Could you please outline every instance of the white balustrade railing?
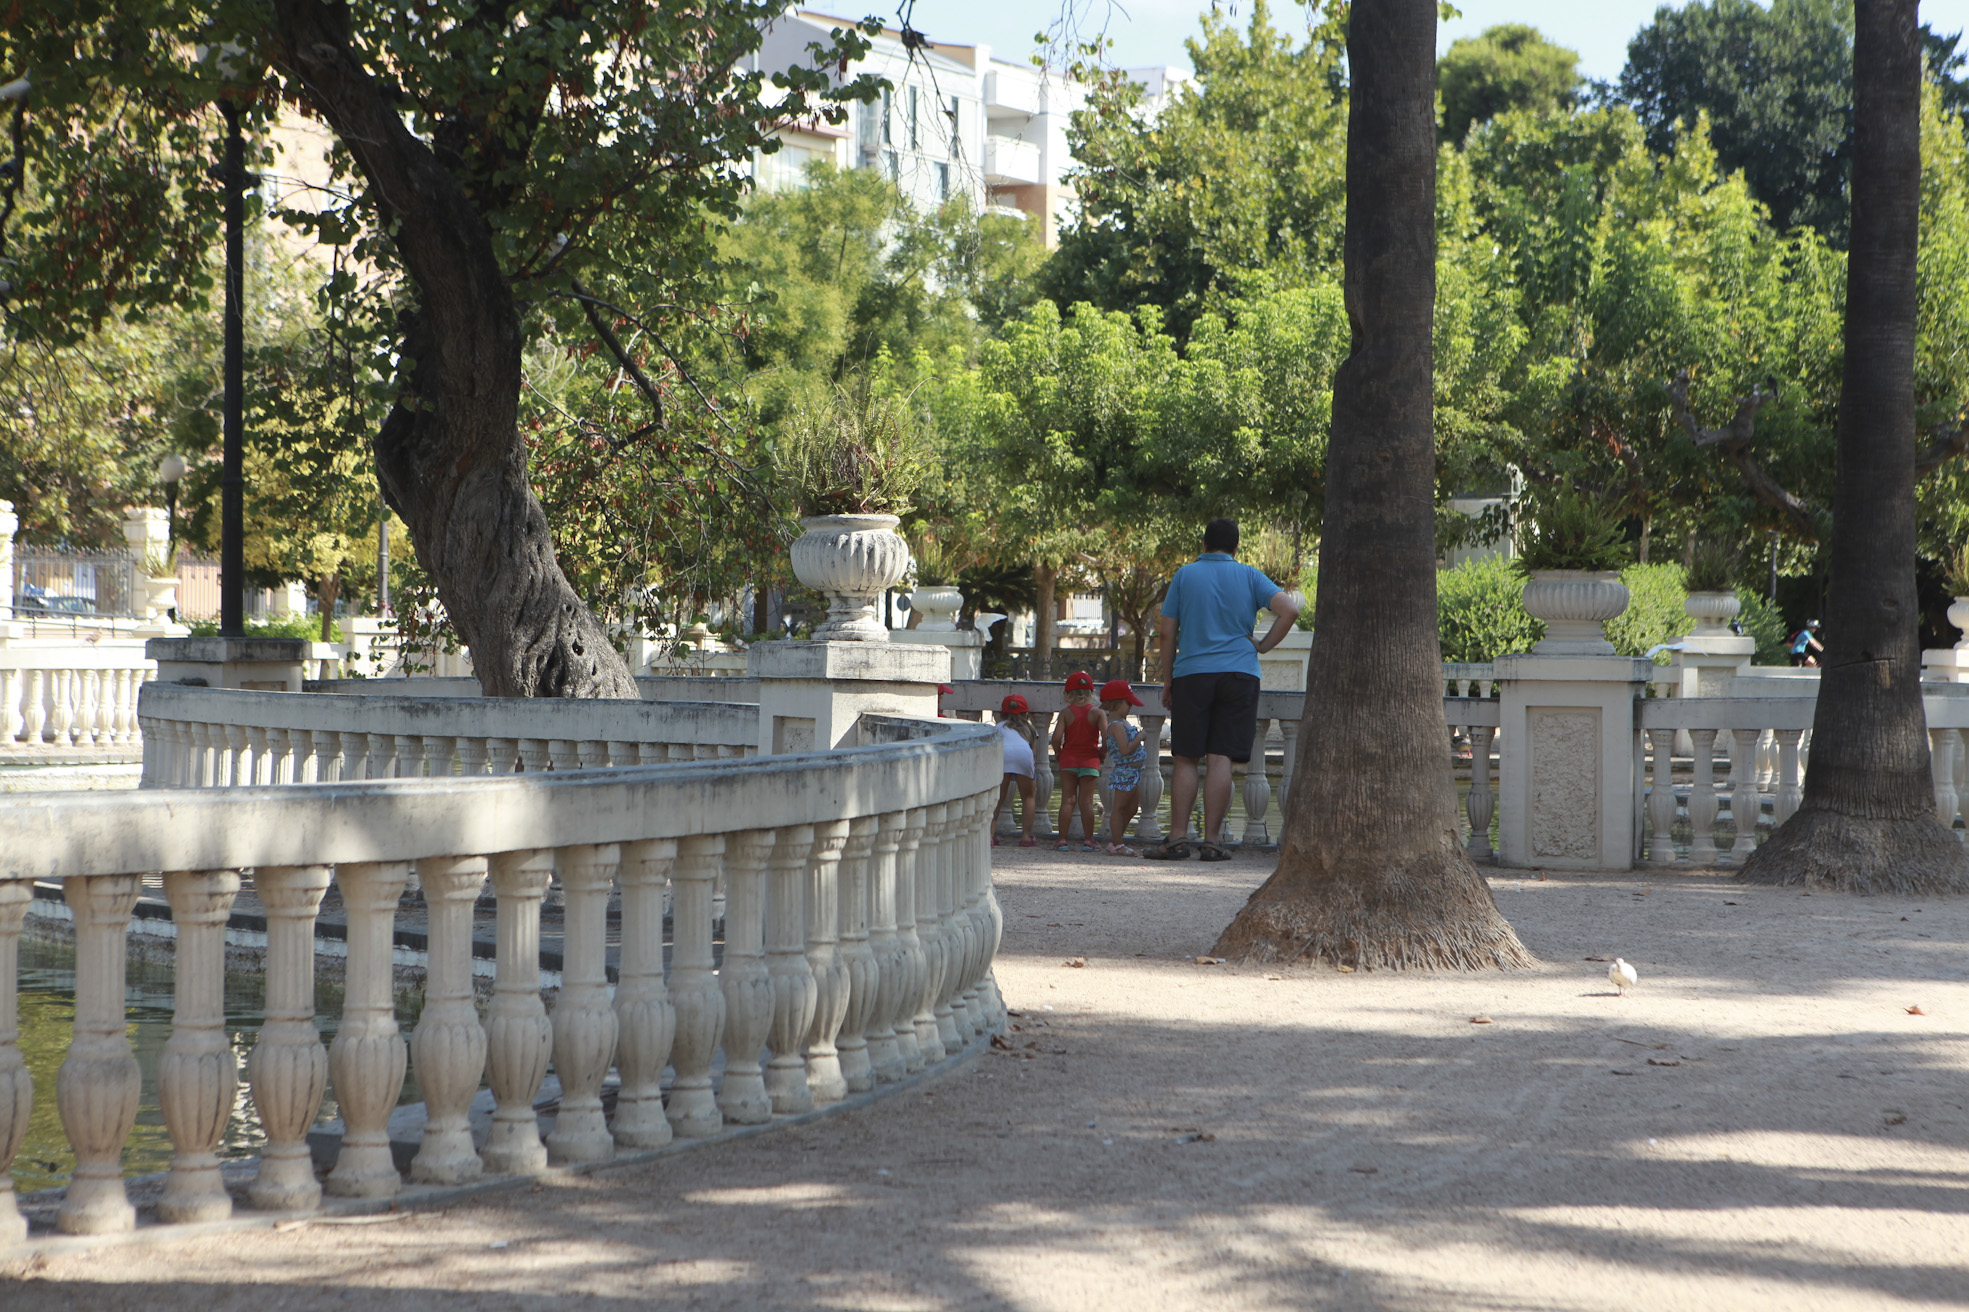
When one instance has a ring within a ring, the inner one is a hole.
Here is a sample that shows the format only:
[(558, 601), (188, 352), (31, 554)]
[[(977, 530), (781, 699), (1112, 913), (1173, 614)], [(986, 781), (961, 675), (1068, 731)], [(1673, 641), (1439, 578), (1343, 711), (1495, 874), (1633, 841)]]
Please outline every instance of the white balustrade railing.
[[(266, 1021), (243, 1072), (267, 1140), (248, 1197), (255, 1207), (291, 1212), (316, 1207), (322, 1194), (375, 1199), (401, 1190), (387, 1131), (409, 1061), (429, 1113), (409, 1177), (439, 1185), (598, 1159), (806, 1110), (899, 1079), (994, 1033), (1005, 1015), (990, 971), (1003, 923), (991, 886), (988, 828), (1001, 775), (998, 736), (986, 726), (866, 716), (859, 746), (823, 753), (557, 773), (25, 797), (0, 810), (0, 1249), (26, 1233), (7, 1177), (35, 1096), (16, 1038), (17, 944), (33, 880), (59, 880), (76, 925), (75, 1031), (52, 1092), (77, 1163), (55, 1222), (66, 1233), (124, 1232), (136, 1221), (119, 1160), (137, 1113), (140, 1077), (125, 1023), (125, 936), (144, 873), (161, 871), (176, 925), (176, 1010), (156, 1078), (175, 1156), (157, 1213), (166, 1222), (213, 1221), (232, 1211), (216, 1157), (239, 1079), (223, 1030), (224, 924), (243, 881), (266, 907)], [(406, 1046), (392, 1010), (391, 941), (399, 894), (414, 871), (428, 902), (428, 965), (421, 1016)], [(339, 887), (348, 918), (347, 997), (334, 1043), (324, 1050), (313, 1023), (313, 920), (330, 885)], [(472, 909), (489, 874), (497, 899), (497, 985), (484, 1021), (473, 1004)], [(542, 1007), (538, 945), (542, 896), (557, 879), (566, 899), (562, 985), (551, 1014)], [(347, 1126), (332, 1171), (317, 1185), (306, 1136), (330, 1087)], [(561, 1085), (559, 1119), (543, 1143), (533, 1106), (551, 1060)], [(621, 890), (621, 959), (612, 997), (605, 975), (607, 899)], [(467, 1114), (482, 1083), (497, 1102), (490, 1141), (477, 1150)], [(714, 970), (714, 882), (725, 890), (722, 968)], [(613, 1119), (600, 1098), (611, 1067), (621, 1076)], [(673, 947), (665, 969), (664, 893), (671, 892)]]
[(106, 641), (100, 644), (0, 644), (0, 751), (133, 748), (141, 740), (137, 711), (139, 690), (155, 673), (155, 664), (145, 659), (140, 643)]
[(408, 679), (404, 693), (356, 695), (242, 691), (153, 682), (143, 688), (138, 715), (144, 729), (144, 787), (208, 787), (503, 773), (749, 757), (757, 752), (759, 711), (753, 704), (422, 696), (410, 691), (423, 681)]

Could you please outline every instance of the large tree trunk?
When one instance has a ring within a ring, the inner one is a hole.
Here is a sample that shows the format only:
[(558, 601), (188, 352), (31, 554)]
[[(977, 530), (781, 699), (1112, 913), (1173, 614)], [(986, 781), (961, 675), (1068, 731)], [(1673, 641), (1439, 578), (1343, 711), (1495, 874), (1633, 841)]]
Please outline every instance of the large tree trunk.
[(1915, 405), (1913, 382), (1920, 174), (1921, 41), (1915, 0), (1860, 0), (1855, 9), (1855, 134), (1847, 300), (1825, 644), (1802, 807), (1746, 863), (1741, 877), (1754, 882), (1829, 888), (1859, 893), (1959, 891), (1969, 886), (1969, 859), (1951, 832), (1934, 818), (1928, 741), (1921, 697), (1916, 586)]
[(497, 186), (466, 187), (425, 143), (415, 138), (353, 49), (344, 9), (312, 0), (276, 0), (277, 59), (328, 121), (394, 224), (394, 244), (417, 291), (417, 308), (406, 316), (396, 402), (374, 445), (386, 499), (404, 520), (488, 696), (638, 696), (630, 670), (559, 569), (544, 513), (526, 480), (526, 449), (517, 423), (524, 332), (479, 205)]
[(1055, 640), (1057, 568), (1042, 562), (1034, 562), (1034, 575), (1036, 596), (1033, 656), (1035, 677), (1045, 678), (1046, 665), (1052, 654)]
[(1214, 950), (1220, 956), (1260, 961), (1318, 958), (1360, 969), (1516, 967), (1532, 963), (1458, 840), (1455, 791), (1443, 714), (1436, 620), (1433, 500), (1432, 328), (1435, 260), (1435, 0), (1362, 0), (1353, 7), (1348, 47), (1352, 77), (1348, 142), (1345, 289), (1353, 349), (1336, 376), (1315, 626), (1294, 786), (1284, 805), (1284, 832), (1278, 867), (1224, 932)]

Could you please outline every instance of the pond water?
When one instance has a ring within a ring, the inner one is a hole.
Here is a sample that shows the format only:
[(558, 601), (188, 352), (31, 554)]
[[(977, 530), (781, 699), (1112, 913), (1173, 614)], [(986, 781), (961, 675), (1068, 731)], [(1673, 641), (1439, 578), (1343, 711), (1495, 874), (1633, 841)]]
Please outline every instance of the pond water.
[[(72, 1035), (74, 1008), (74, 949), (71, 943), (53, 943), (24, 937), (20, 945), (20, 1045), (34, 1084), (34, 1102), (26, 1138), (11, 1171), (17, 1189), (27, 1192), (65, 1185), (75, 1162), (61, 1125), (56, 1099), (56, 1076)], [(126, 1002), (130, 1036), (142, 1074), (142, 1090), (135, 1129), (124, 1147), (123, 1166), (126, 1177), (168, 1170), (173, 1149), (158, 1104), (156, 1063), (171, 1030), (174, 976), (172, 965), (134, 959), (128, 963)], [(238, 1095), (219, 1153), (227, 1160), (258, 1156), (265, 1141), (244, 1077), (246, 1058), (257, 1038), (263, 1017), (264, 981), (259, 972), (228, 972), (225, 981), (226, 1026), (240, 1072)], [(333, 1039), (342, 1005), (341, 985), (320, 983), (316, 992), (316, 1019), (324, 1044)], [(421, 1006), (421, 993), (398, 993), (396, 1014), (407, 1036)], [(316, 1123), (339, 1117), (331, 1086)], [(406, 1080), (400, 1103), (421, 1102), (412, 1074)]]

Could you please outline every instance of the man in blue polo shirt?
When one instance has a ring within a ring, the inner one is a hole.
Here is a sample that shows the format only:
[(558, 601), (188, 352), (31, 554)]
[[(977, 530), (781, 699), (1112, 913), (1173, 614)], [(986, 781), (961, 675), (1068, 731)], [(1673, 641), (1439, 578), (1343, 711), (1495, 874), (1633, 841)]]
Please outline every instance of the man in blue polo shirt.
[[(1233, 763), (1246, 763), (1252, 755), (1260, 681), (1259, 654), (1271, 650), (1290, 632), (1300, 609), (1263, 571), (1234, 561), (1240, 535), (1235, 521), (1216, 517), (1204, 529), (1202, 555), (1175, 573), (1161, 606), (1160, 635), (1165, 677), (1161, 704), (1171, 712), (1174, 773), (1171, 789), (1173, 831), (1185, 828), (1196, 798), (1196, 763), (1208, 762), (1204, 788), (1205, 830), (1197, 852), (1202, 861), (1227, 860), (1220, 832), (1229, 808)], [(1190, 855), (1189, 844), (1172, 838), (1142, 854), (1152, 859), (1184, 859)], [(1262, 639), (1254, 637), (1252, 619), (1259, 608), (1269, 609), (1275, 621)]]

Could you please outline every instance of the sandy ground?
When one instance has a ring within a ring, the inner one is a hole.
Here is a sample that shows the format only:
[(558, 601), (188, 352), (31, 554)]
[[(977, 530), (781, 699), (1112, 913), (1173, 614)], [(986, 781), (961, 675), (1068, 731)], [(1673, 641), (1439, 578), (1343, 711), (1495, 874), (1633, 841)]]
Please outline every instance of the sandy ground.
[[(1717, 875), (1495, 877), (1499, 902), (1544, 966), (1511, 976), (1408, 978), (1317, 969), (1243, 970), (1194, 962), (1270, 867), (1258, 858), (1175, 866), (1000, 848), (999, 883), (1008, 923), (998, 974), (1018, 1027), (1007, 1049), (864, 1111), (762, 1137), (359, 1226), (312, 1224), (0, 1267), (0, 1307), (27, 1309), (534, 1308), (904, 1309), (1309, 1308), (1909, 1308), (1969, 1306), (1969, 902), (1856, 899), (1742, 888)], [(1620, 954), (1639, 968), (1641, 988), (1619, 998), (1594, 958)]]

